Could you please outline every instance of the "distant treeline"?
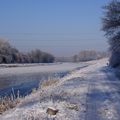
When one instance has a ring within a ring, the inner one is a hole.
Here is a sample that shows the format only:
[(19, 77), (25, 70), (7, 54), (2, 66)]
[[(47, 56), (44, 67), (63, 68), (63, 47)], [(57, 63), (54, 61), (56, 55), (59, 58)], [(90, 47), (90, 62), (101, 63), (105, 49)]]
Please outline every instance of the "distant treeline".
[(49, 63), (54, 62), (54, 56), (48, 53), (42, 51), (38, 49), (33, 50), (27, 53), (20, 52), (19, 50), (11, 46), (8, 41), (7, 41), (0, 39), (0, 63)]
[(82, 51), (78, 54), (73, 56), (73, 61), (75, 62), (88, 61), (95, 60), (107, 57), (108, 55), (108, 53), (106, 52), (100, 52), (93, 50), (84, 50)]
[(81, 51), (77, 54), (73, 56), (69, 57), (56, 57), (56, 61), (59, 62), (82, 62), (86, 61), (95, 60), (103, 58), (108, 57), (108, 53), (106, 52), (100, 52), (93, 50), (83, 50)]

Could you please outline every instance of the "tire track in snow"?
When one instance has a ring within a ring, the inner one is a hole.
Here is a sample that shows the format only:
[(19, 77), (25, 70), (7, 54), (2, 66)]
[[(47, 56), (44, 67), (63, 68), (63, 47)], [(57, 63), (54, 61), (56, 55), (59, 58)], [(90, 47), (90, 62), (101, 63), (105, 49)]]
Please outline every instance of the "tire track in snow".
[(96, 102), (94, 99), (94, 94), (96, 94), (92, 91), (95, 90), (95, 83), (91, 82), (93, 81), (88, 81), (90, 82), (87, 84), (89, 84), (88, 88), (88, 92), (86, 98), (86, 113), (85, 120), (99, 120), (98, 117), (97, 111)]

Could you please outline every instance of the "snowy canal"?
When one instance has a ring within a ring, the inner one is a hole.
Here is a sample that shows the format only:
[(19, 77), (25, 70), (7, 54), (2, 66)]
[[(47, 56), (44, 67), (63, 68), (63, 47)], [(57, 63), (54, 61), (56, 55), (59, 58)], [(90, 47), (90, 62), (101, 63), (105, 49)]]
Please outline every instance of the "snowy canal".
[(40, 64), (33, 66), (35, 65), (28, 66), (26, 65), (22, 66), (22, 65), (18, 67), (6, 67), (8, 66), (2, 67), (0, 69), (0, 96), (8, 96), (14, 93), (17, 94), (19, 90), (19, 94), (23, 96), (27, 95), (27, 94), (31, 93), (32, 89), (34, 88), (38, 88), (40, 85), (41, 81), (46, 80), (53, 78), (58, 78), (56, 79), (66, 76), (71, 71), (77, 69), (79, 69), (88, 65), (84, 63), (62, 63), (60, 64), (46, 64), (42, 65)]

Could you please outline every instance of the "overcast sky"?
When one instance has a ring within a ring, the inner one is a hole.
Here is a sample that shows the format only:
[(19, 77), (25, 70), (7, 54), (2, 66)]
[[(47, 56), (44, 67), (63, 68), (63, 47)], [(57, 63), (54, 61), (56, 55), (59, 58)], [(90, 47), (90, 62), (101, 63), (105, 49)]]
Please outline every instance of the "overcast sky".
[(107, 40), (104, 36), (104, 34), (101, 30), (102, 25), (101, 20), (103, 16), (103, 12), (102, 7), (103, 6), (110, 0), (0, 0), (0, 37), (3, 38), (8, 39), (12, 45), (16, 47), (22, 51), (27, 51), (36, 48), (52, 53), (57, 56), (70, 56), (77, 53), (81, 50), (88, 49), (96, 49), (102, 51), (106, 50), (108, 49)]

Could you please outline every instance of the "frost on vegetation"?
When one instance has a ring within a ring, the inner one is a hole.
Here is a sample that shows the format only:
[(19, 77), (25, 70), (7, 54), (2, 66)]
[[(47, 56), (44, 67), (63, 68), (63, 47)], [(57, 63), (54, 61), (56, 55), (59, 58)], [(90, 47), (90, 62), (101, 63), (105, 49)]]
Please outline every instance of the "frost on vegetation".
[[(90, 78), (90, 75), (86, 74), (97, 70), (101, 67), (101, 64), (99, 63), (97, 63), (82, 69), (83, 70), (76, 71), (76, 72), (61, 79), (58, 83), (56, 82), (52, 82), (52, 84), (47, 81), (49, 83), (45, 83), (45, 87), (42, 88), (38, 91), (33, 90), (33, 94), (32, 94), (28, 96), (23, 100), (21, 102), (15, 109), (6, 113), (1, 116), (0, 115), (0, 120), (55, 120), (85, 120), (86, 108), (86, 95), (88, 88), (88, 84), (85, 83), (88, 82), (86, 78)], [(106, 107), (101, 107), (99, 113), (104, 117), (108, 116), (112, 118), (107, 120), (116, 120), (118, 119), (113, 119), (117, 114), (113, 105), (111, 104), (111, 107), (108, 107), (109, 103), (107, 106), (107, 109), (113, 113), (110, 114), (110, 116), (108, 111), (105, 111)], [(48, 115), (47, 113), (47, 109), (52, 107), (59, 111), (58, 112), (56, 115)], [(106, 61), (102, 60), (101, 63), (104, 62)]]
[(41, 84), (41, 88), (43, 88), (48, 87), (57, 83), (59, 81), (55, 79), (50, 80), (52, 79), (48, 80), (45, 81), (45, 79)]
[(101, 105), (103, 106), (99, 109), (99, 113), (101, 117), (107, 120), (119, 120), (119, 116), (115, 107), (114, 104), (107, 100)]
[[(13, 115), (11, 116), (6, 116), (7, 119), (4, 119), (7, 120), (9, 119), (10, 120), (53, 120), (51, 119), (55, 118), (55, 120), (74, 120), (72, 119), (76, 118), (76, 120), (79, 120), (79, 113), (78, 115), (79, 111), (77, 110), (76, 112), (76, 106), (78, 105), (68, 103), (66, 102), (58, 102), (54, 103), (51, 101), (47, 102), (39, 103), (35, 105), (30, 108), (25, 108), (27, 109), (22, 108), (20, 111), (20, 109), (18, 110), (16, 109), (14, 113), (14, 117)], [(47, 108), (50, 107), (51, 107), (59, 110), (57, 114), (55, 115), (51, 115), (47, 114)], [(72, 108), (68, 108), (68, 106), (70, 107)]]

